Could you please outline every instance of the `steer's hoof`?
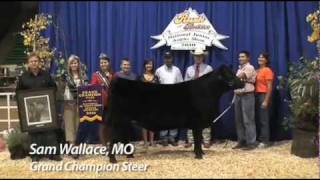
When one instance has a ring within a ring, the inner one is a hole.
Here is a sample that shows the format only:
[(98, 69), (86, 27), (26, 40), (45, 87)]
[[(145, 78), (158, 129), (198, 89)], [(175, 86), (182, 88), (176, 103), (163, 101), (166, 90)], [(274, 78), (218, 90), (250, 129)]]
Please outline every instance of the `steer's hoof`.
[(201, 153), (202, 155), (206, 155), (205, 154), (202, 150)]
[(203, 159), (202, 155), (196, 155), (196, 157), (194, 158), (199, 159)]
[(127, 154), (127, 158), (134, 158), (134, 155), (132, 154), (128, 155)]
[(109, 159), (110, 163), (116, 164), (117, 162), (118, 161), (114, 158), (111, 158)]

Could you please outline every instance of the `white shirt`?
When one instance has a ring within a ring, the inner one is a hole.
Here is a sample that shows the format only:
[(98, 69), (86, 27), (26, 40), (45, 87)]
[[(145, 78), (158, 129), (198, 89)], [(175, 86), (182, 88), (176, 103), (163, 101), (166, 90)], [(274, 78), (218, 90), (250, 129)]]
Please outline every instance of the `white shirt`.
[(246, 79), (244, 88), (240, 89), (237, 89), (233, 92), (238, 93), (243, 93), (250, 92), (254, 92), (255, 88), (255, 85), (254, 85), (256, 78), (256, 72), (253, 66), (248, 62), (249, 63), (243, 64), (245, 65), (240, 65), (236, 75), (238, 76), (242, 73), (245, 73), (247, 79)]
[(79, 78), (75, 78), (74, 81), (76, 85), (76, 87), (79, 87), (81, 83), (81, 80)]
[(165, 65), (163, 65), (157, 69), (155, 73), (155, 74), (159, 79), (160, 84), (173, 84), (178, 83), (183, 81), (182, 75), (181, 72), (178, 67), (174, 66), (173, 66), (170, 68), (169, 68)]
[[(195, 79), (196, 64), (189, 66), (186, 71), (184, 80), (187, 81), (194, 79)], [(213, 69), (210, 65), (209, 65), (202, 63), (199, 66), (199, 77), (200, 77), (214, 70)]]

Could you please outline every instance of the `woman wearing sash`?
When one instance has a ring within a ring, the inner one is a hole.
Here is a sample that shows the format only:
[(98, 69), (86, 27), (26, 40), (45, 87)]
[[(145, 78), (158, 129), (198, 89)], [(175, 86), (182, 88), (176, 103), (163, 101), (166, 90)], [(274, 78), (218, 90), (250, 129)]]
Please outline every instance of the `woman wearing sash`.
[(108, 132), (109, 132), (107, 128), (106, 121), (107, 113), (106, 115), (107, 109), (107, 101), (108, 97), (107, 94), (113, 75), (110, 64), (110, 59), (106, 54), (102, 53), (101, 53), (99, 57), (100, 61), (100, 70), (93, 73), (92, 77), (91, 84), (95, 84), (100, 85), (103, 87), (102, 94), (104, 108), (103, 115), (103, 123), (100, 124), (99, 132), (100, 140), (102, 145), (106, 146), (108, 141)]

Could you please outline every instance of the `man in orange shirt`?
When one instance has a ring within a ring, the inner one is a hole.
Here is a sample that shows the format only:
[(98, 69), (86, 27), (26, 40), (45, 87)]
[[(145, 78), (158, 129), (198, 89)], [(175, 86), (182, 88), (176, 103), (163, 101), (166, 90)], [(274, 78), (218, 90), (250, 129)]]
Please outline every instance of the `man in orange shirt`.
[(262, 147), (267, 147), (269, 144), (270, 135), (269, 120), (269, 107), (271, 103), (272, 84), (274, 76), (272, 70), (268, 67), (269, 63), (269, 55), (266, 53), (261, 53), (259, 56), (258, 60), (259, 68), (257, 71), (256, 82), (255, 86), (256, 98), (256, 112), (258, 119), (260, 136), (259, 136), (258, 140), (262, 142), (259, 146)]

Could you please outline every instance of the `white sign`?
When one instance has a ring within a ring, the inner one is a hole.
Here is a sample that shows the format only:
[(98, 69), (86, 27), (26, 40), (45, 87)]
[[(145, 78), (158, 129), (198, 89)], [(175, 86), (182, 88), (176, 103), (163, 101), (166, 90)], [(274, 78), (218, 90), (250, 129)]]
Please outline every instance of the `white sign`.
[(206, 46), (211, 46), (213, 45), (217, 47), (226, 50), (228, 49), (219, 41), (224, 39), (229, 38), (229, 36), (218, 34), (203, 12), (200, 16), (197, 11), (190, 8), (181, 13), (176, 15), (167, 27), (162, 34), (150, 37), (160, 41), (150, 48), (155, 49), (165, 45), (170, 46), (172, 50), (195, 50), (196, 48), (200, 48), (204, 50), (206, 49)]

